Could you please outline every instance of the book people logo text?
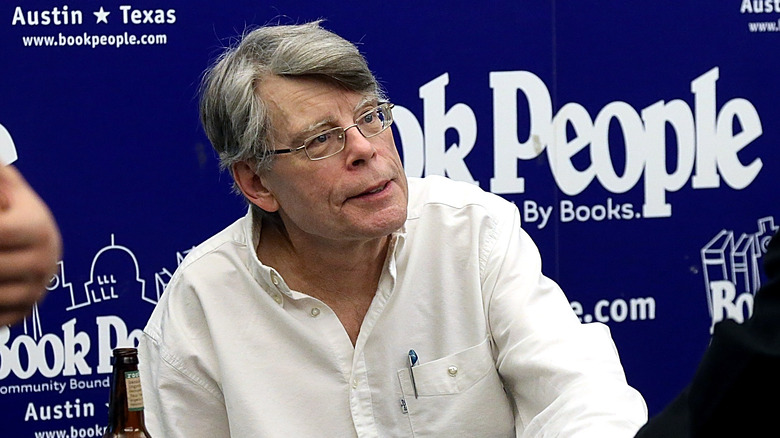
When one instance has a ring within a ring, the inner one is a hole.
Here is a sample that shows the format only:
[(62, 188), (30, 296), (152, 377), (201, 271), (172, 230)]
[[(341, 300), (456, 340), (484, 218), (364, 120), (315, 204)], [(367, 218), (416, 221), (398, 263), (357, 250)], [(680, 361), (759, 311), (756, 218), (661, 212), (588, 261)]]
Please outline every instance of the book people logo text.
[(708, 305), (712, 323), (710, 328), (711, 332), (716, 323), (726, 319), (731, 319), (740, 323), (749, 318), (752, 313), (754, 297), (761, 285), (761, 260), (766, 251), (768, 242), (780, 227), (776, 225), (773, 217), (766, 217), (758, 220), (756, 233), (743, 233), (738, 236), (732, 231), (723, 229), (700, 250), (706, 288)]

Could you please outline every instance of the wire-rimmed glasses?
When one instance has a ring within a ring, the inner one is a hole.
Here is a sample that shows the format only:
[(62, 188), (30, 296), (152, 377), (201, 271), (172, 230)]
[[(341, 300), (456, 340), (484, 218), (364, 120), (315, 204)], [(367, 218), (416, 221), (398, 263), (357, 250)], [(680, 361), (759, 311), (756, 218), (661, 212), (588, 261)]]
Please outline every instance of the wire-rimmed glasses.
[(355, 123), (346, 127), (334, 127), (305, 139), (301, 146), (294, 148), (269, 151), (270, 154), (284, 154), (304, 150), (308, 158), (313, 161), (321, 160), (336, 155), (345, 148), (346, 131), (354, 127), (366, 138), (371, 138), (385, 131), (393, 122), (392, 112), (393, 104), (388, 102), (384, 102), (358, 116)]

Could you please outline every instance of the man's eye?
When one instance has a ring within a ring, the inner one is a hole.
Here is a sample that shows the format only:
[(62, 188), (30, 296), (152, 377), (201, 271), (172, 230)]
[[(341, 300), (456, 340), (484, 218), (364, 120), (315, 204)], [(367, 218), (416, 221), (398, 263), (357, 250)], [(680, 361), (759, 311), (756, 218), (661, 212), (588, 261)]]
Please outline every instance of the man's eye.
[(314, 142), (323, 143), (327, 142), (328, 141), (330, 137), (330, 133), (325, 133), (318, 136), (314, 139), (313, 140)]
[(330, 146), (333, 141), (333, 132), (323, 132), (307, 142), (306, 147), (310, 150), (322, 148)]
[(373, 122), (374, 120), (375, 115), (373, 111), (364, 116), (363, 119), (363, 123), (365, 124), (369, 124)]

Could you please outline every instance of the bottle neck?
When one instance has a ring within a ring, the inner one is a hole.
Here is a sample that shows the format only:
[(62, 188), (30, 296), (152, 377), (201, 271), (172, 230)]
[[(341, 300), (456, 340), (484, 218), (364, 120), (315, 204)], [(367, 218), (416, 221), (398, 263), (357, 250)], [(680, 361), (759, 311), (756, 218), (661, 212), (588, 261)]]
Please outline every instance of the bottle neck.
[(138, 430), (145, 431), (143, 404), (137, 363), (123, 363), (118, 359), (114, 366), (109, 411), (109, 418), (108, 431)]

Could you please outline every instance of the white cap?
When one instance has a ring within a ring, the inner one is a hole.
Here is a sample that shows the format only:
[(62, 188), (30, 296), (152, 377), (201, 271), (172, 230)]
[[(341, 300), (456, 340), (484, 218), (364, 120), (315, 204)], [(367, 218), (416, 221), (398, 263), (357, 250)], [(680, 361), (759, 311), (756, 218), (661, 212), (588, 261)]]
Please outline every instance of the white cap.
[(0, 123), (0, 164), (10, 164), (14, 162), (18, 157), (15, 145), (8, 130)]

